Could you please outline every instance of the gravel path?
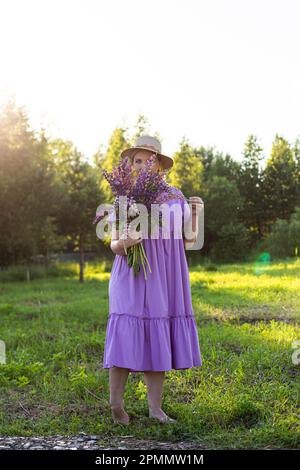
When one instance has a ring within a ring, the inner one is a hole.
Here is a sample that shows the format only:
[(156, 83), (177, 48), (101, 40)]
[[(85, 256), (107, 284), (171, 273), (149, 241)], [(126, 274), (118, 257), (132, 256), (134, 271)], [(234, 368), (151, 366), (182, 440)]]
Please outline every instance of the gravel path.
[(176, 450), (182, 450), (205, 449), (206, 447), (197, 442), (186, 441), (170, 442), (165, 442), (150, 440), (140, 440), (131, 435), (116, 437), (112, 437), (104, 439), (97, 435), (88, 435), (82, 432), (77, 435), (69, 437), (57, 435), (49, 437), (0, 437), (0, 450), (9, 450), (13, 449), (26, 450), (63, 450), (67, 449), (74, 450), (100, 450), (123, 449), (121, 450), (134, 449), (149, 450), (153, 449)]

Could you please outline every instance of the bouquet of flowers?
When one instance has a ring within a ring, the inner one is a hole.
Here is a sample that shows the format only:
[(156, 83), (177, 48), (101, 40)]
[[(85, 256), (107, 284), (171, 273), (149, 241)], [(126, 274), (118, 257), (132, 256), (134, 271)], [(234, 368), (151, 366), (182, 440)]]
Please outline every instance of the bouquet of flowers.
[[(164, 200), (174, 197), (174, 188), (164, 181), (164, 177), (166, 170), (161, 173), (153, 172), (152, 167), (154, 163), (155, 153), (147, 161), (145, 167), (138, 172), (133, 169), (128, 157), (122, 159), (118, 166), (113, 169), (111, 173), (103, 169), (102, 172), (104, 176), (109, 183), (112, 191), (115, 196), (114, 208), (116, 213), (116, 228), (123, 231), (122, 239), (126, 238), (128, 233), (128, 227), (127, 220), (121, 228), (120, 220), (119, 203), (120, 196), (127, 196), (127, 213), (129, 222), (133, 221), (140, 214), (136, 203), (145, 204), (148, 214), (151, 209), (151, 204), (157, 204), (162, 203), (162, 195), (164, 195)], [(142, 241), (126, 249), (125, 244), (124, 245), (125, 252), (127, 256), (127, 264), (132, 267), (135, 275), (139, 274), (142, 265), (145, 279), (147, 279), (146, 264), (150, 272), (152, 272)], [(96, 216), (93, 223), (97, 222), (104, 216)], [(161, 218), (159, 218), (159, 225), (161, 222)], [(150, 226), (152, 225), (152, 221), (150, 221)]]

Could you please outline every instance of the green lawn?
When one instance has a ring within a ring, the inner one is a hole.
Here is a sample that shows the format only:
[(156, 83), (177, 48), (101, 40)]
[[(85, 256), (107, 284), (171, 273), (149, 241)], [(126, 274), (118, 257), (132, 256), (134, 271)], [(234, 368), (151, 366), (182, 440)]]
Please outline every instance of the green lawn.
[(251, 264), (191, 267), (190, 274), (194, 309), (197, 321), (203, 366), (186, 370), (166, 372), (163, 406), (167, 413), (177, 418), (177, 424), (155, 425), (147, 419), (148, 408), (143, 373), (130, 374), (125, 393), (126, 408), (131, 416), (132, 424), (128, 427), (114, 426), (110, 415), (108, 369), (102, 370), (103, 352), (108, 311), (108, 288), (109, 272), (103, 272), (103, 266), (87, 265), (86, 282), (79, 285), (75, 267), (68, 266), (54, 277), (35, 279), (29, 282), (4, 282), (0, 272), (0, 338), (6, 343), (6, 364), (0, 365), (0, 435), (39, 435), (87, 433), (100, 434), (105, 438), (116, 435), (132, 435), (142, 439), (179, 440), (195, 440), (211, 448), (300, 448), (299, 383), (299, 366), (292, 361), (293, 341), (300, 340), (300, 260), (285, 263)]

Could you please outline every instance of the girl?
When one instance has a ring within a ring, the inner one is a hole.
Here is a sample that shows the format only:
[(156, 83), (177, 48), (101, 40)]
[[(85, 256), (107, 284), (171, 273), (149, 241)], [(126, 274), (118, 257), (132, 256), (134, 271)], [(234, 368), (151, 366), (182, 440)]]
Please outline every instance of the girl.
[[(124, 408), (124, 392), (129, 372), (135, 373), (143, 371), (146, 384), (149, 409), (149, 417), (157, 419), (161, 422), (177, 422), (169, 416), (161, 409), (163, 386), (165, 371), (173, 369), (185, 369), (202, 365), (197, 329), (192, 305), (188, 266), (185, 253), (186, 243), (193, 243), (196, 239), (173, 238), (171, 233), (169, 238), (143, 238), (134, 239), (129, 236), (124, 240), (119, 239), (119, 234), (117, 230), (116, 235), (111, 241), (111, 248), (115, 256), (109, 283), (109, 314), (104, 351), (103, 367), (109, 369), (110, 396), (110, 404), (114, 423), (129, 425), (130, 419)], [(130, 149), (131, 164), (137, 172), (146, 165), (147, 160), (155, 149), (156, 159), (151, 171), (161, 171), (173, 166), (173, 159), (160, 153), (160, 142), (152, 136), (141, 136), (134, 147), (123, 152), (120, 156), (125, 156)], [(147, 273), (146, 281), (142, 271), (135, 277), (132, 268), (127, 265), (124, 243), (127, 248), (142, 241), (152, 272)], [(192, 219), (188, 203), (184, 204), (185, 198), (181, 191), (173, 187), (174, 195), (166, 202), (170, 205), (180, 203), (183, 210), (189, 210), (189, 220)], [(193, 230), (197, 226), (198, 214), (202, 200), (196, 196), (189, 200), (195, 203), (193, 214)]]

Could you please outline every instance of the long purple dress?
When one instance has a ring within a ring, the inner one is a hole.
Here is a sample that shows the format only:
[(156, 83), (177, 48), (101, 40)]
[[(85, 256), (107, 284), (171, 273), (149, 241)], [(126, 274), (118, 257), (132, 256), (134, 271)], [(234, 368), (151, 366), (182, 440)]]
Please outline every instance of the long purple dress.
[[(159, 239), (144, 238), (142, 242), (149, 262), (152, 273), (147, 269), (147, 280), (145, 280), (142, 268), (138, 275), (134, 275), (132, 268), (127, 265), (126, 256), (122, 255), (115, 255), (109, 283), (109, 312), (104, 351), (103, 368), (109, 368), (113, 366), (128, 368), (131, 372), (154, 371), (168, 371), (172, 369), (185, 369), (202, 365), (196, 322), (192, 304), (189, 274), (183, 238), (175, 238), (174, 223), (174, 217), (171, 212), (170, 223), (170, 235), (169, 239), (162, 237), (162, 227), (159, 228)], [(187, 211), (190, 216), (190, 206), (177, 197), (165, 203), (169, 205), (176, 203), (181, 205), (182, 215)]]

